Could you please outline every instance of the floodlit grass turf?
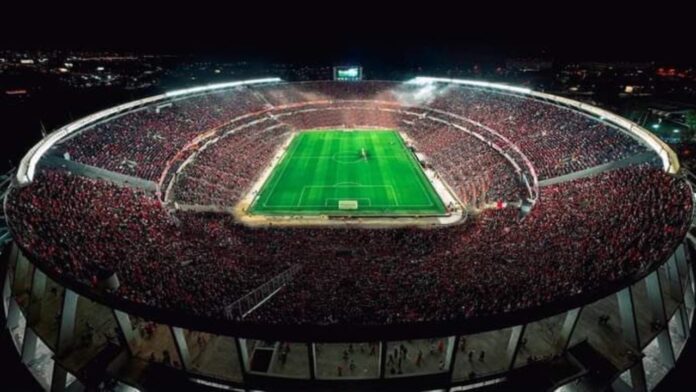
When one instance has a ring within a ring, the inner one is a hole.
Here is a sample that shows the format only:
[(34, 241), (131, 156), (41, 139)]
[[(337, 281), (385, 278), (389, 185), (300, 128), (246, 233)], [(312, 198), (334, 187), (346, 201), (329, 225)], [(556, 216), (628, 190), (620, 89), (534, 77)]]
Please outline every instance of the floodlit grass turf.
[[(440, 215), (445, 213), (444, 205), (421, 169), (412, 152), (408, 150), (399, 134), (392, 130), (350, 130), (301, 131), (293, 139), (284, 155), (264, 184), (250, 209), (251, 214), (274, 215)], [(339, 203), (349, 207), (357, 202), (357, 209), (339, 209)]]

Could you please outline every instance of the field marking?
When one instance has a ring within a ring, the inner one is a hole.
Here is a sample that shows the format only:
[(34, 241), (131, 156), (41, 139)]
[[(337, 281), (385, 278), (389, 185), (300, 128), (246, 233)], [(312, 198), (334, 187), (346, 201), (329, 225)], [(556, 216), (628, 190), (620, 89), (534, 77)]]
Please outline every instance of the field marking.
[[(291, 132), (292, 137), (279, 149), (280, 153), (271, 161), (262, 177), (238, 206), (250, 199), (247, 210), (243, 205), (232, 213), (244, 223), (253, 226), (264, 226), (276, 223), (289, 226), (318, 225), (338, 226), (349, 225), (362, 225), (379, 227), (386, 226), (399, 226), (417, 224), (433, 225), (432, 218), (442, 225), (455, 224), (466, 217), (460, 208), (451, 214), (446, 210), (432, 210), (433, 200), (437, 199), (447, 206), (447, 201), (454, 200), (457, 205), (462, 205), (453, 195), (453, 191), (443, 181), (438, 178), (433, 170), (422, 168), (419, 158), (414, 156), (411, 150), (404, 152), (401, 148), (399, 158), (412, 162), (412, 170), (420, 169), (420, 190), (434, 188), (434, 194), (427, 193), (429, 202), (427, 208), (422, 205), (403, 205), (398, 209), (390, 205), (373, 205), (355, 213), (347, 213), (338, 210), (328, 211), (324, 205), (308, 205), (306, 210), (299, 211), (293, 206), (279, 206), (267, 207), (266, 213), (262, 210), (261, 193), (272, 191), (269, 197), (274, 197), (277, 187), (287, 173), (287, 165), (283, 171), (276, 166), (282, 162), (294, 162), (288, 156), (290, 152), (300, 152), (299, 146), (304, 145), (305, 134), (313, 131), (332, 132), (348, 132), (353, 130), (339, 129), (332, 127), (311, 130), (307, 129)], [(394, 144), (402, 146), (409, 140), (408, 136), (397, 129), (379, 129), (361, 126), (357, 131), (367, 131), (371, 132), (384, 131), (396, 133), (401, 136), (399, 142), (390, 142), (385, 151), (393, 150)], [(342, 217), (346, 216), (356, 218), (363, 217), (367, 220), (329, 220), (331, 216)], [(295, 138), (304, 140), (297, 146), (287, 149)], [(274, 176), (274, 169), (278, 169), (278, 177)], [(380, 216), (387, 214), (389, 219)], [(277, 182), (271, 184), (271, 179)], [(404, 158), (404, 153), (409, 156)], [(306, 156), (296, 155), (301, 158)], [(386, 158), (386, 154), (380, 158)], [(402, 160), (399, 164), (405, 164)], [(384, 159), (385, 163), (390, 160)], [(257, 209), (253, 208), (255, 203)]]
[(351, 161), (342, 161), (340, 157), (336, 157), (340, 154), (343, 155), (352, 155), (352, 153), (336, 153), (332, 158), (334, 162), (335, 162), (339, 164), (354, 164), (362, 162), (367, 163), (368, 163), (367, 159), (361, 156), (356, 157)]
[(266, 188), (274, 173), (278, 164), (280, 163), (287, 152), (288, 149), (297, 135), (297, 133), (292, 131), (287, 134), (286, 139), (282, 143), (275, 151), (267, 166), (263, 170), (261, 174), (255, 181), (244, 197), (236, 204), (235, 208), (239, 207), (245, 210), (251, 210), (261, 198), (262, 192)]
[[(384, 188), (391, 189), (392, 195), (393, 196), (397, 207), (398, 205), (398, 201), (395, 197), (395, 193), (392, 185), (388, 184), (384, 185), (362, 185), (357, 183), (345, 182), (332, 185), (309, 185), (303, 186), (300, 196), (297, 203), (295, 207), (309, 207), (302, 204), (302, 200), (305, 192), (307, 188), (330, 188), (334, 189), (339, 188)], [(362, 199), (355, 197), (350, 197), (352, 199)], [(341, 199), (349, 198), (349, 197), (345, 197)], [(325, 197), (325, 205), (327, 200)], [(328, 199), (334, 199), (333, 197)]]
[[(338, 201), (342, 200), (346, 200), (343, 198), (326, 198), (325, 200), (324, 207), (329, 207), (329, 201), (334, 200)], [(352, 199), (357, 201), (366, 200), (368, 203), (368, 207), (372, 207), (371, 199), (369, 198), (352, 198)], [(360, 204), (359, 207), (361, 208)]]
[[(393, 186), (389, 184), (385, 185), (362, 185), (357, 183), (345, 182), (332, 185), (309, 185), (303, 186), (301, 193), (296, 206), (299, 207), (303, 207), (302, 203), (301, 203), (304, 196), (305, 191), (309, 188), (373, 188), (378, 187), (391, 188), (392, 196), (395, 196)], [(351, 199), (362, 199), (364, 198), (350, 197)], [(348, 197), (344, 197), (343, 199), (350, 198)], [(334, 199), (333, 197), (328, 199)], [(398, 200), (397, 205), (398, 207)]]
[[(288, 147), (284, 152), (282, 156), (276, 164), (276, 166), (279, 164), (284, 164), (281, 173), (278, 174), (278, 176), (273, 176), (275, 170), (275, 166), (273, 169), (270, 176), (271, 181), (275, 179), (275, 181), (272, 188), (266, 197), (266, 201), (262, 204), (266, 208), (266, 203), (274, 193), (276, 187), (280, 181), (286, 170), (289, 165), (286, 161), (286, 157), (291, 157), (290, 153), (291, 149), (296, 149), (300, 142), (299, 141), (301, 138), (302, 133), (297, 133), (299, 134), (294, 135)], [(265, 188), (264, 185), (259, 191), (259, 197), (262, 195)]]
[(332, 188), (336, 187), (340, 188), (349, 187), (385, 187), (389, 187), (393, 188), (393, 185), (389, 184), (380, 184), (364, 185), (356, 183), (348, 182), (343, 182), (332, 185), (305, 185), (304, 188)]
[[(403, 204), (399, 203), (394, 186), (390, 184), (378, 185), (364, 185), (347, 182), (331, 185), (311, 185), (303, 186), (298, 202), (294, 205), (263, 205), (269, 209), (290, 208), (304, 207), (305, 208), (317, 208), (326, 207), (328, 203), (328, 200), (340, 200), (348, 198), (359, 200), (369, 200), (370, 204), (367, 208), (384, 208), (391, 207), (414, 208), (423, 208), (432, 207), (434, 203), (430, 202), (427, 204)], [(388, 189), (391, 193), (395, 204), (372, 204), (370, 198), (360, 197), (327, 198), (325, 198), (324, 204), (302, 204), (306, 188), (350, 188), (374, 188), (376, 187)]]
[[(337, 161), (335, 162), (342, 163), (346, 163), (346, 162), (341, 162), (336, 159), (336, 155), (352, 155), (352, 152), (340, 153), (342, 152), (338, 152), (331, 155), (294, 155), (288, 159), (292, 160), (297, 159), (333, 159)], [(368, 155), (368, 158), (383, 159), (399, 159), (404, 156), (398, 155)], [(363, 161), (363, 157), (360, 156), (356, 156), (357, 159)], [(350, 163), (354, 162), (347, 162)]]
[(423, 173), (419, 166), (417, 169), (416, 167), (419, 163), (414, 159), (411, 152), (405, 144), (402, 138), (400, 136), (399, 139), (403, 147), (407, 151), (407, 155), (409, 155), (410, 166), (411, 170), (415, 176), (419, 179), (418, 183), (422, 194), (424, 195), (429, 202), (431, 207), (435, 204), (429, 192), (425, 188), (423, 182)]
[[(375, 155), (376, 159), (397, 158), (405, 158), (412, 173), (417, 179), (416, 183), (418, 184), (421, 194), (429, 204), (400, 204), (397, 194), (392, 184), (376, 185), (348, 185), (355, 187), (384, 187), (390, 189), (395, 207), (405, 207), (418, 208), (433, 207), (435, 204), (431, 194), (426, 188), (423, 182), (424, 173), (417, 167), (418, 163), (413, 157), (409, 148), (405, 144), (402, 138), (396, 130), (389, 131), (393, 138), (398, 140), (397, 144), (401, 147), (402, 154), (385, 156), (379, 155)], [(341, 162), (334, 158), (340, 153), (335, 153), (331, 155), (305, 156), (290, 156), (289, 159), (304, 157), (308, 159), (316, 159), (333, 158), (337, 163), (354, 164), (364, 160), (360, 158), (354, 162)], [(337, 184), (333, 185), (324, 185), (304, 186), (302, 190), (296, 207), (309, 207), (311, 206), (301, 204), (305, 191), (307, 187), (321, 187), (328, 188), (341, 187)], [(344, 138), (337, 137), (332, 139), (340, 140)], [(264, 208), (268, 206), (264, 202)], [(325, 139), (331, 140), (332, 138), (329, 137)]]
[[(275, 205), (267, 207), (269, 210), (287, 208), (296, 208), (296, 205)], [(372, 204), (367, 208), (393, 208), (396, 206), (392, 204), (388, 205), (384, 204)], [(314, 214), (318, 215), (321, 213), (316, 213), (316, 211), (306, 211), (291, 210), (293, 215), (310, 214)], [(410, 208), (426, 208), (431, 205), (418, 205), (402, 204), (397, 207)], [(303, 205), (302, 208), (322, 208), (326, 207), (326, 201), (325, 204), (319, 204)], [(368, 199), (366, 198), (359, 198), (362, 199)], [(334, 199), (333, 197), (329, 199)]]
[(301, 207), (301, 204), (303, 196), (305, 191), (305, 187), (303, 187), (297, 202), (296, 205), (296, 207)]
[[(302, 207), (307, 208), (319, 208), (326, 207), (327, 202), (326, 198), (323, 205), (301, 205), (307, 187), (334, 188), (352, 187), (365, 188), (372, 188), (379, 187), (389, 189), (395, 204), (372, 205), (370, 198), (356, 198), (369, 200), (370, 204), (368, 208), (427, 208), (435, 205), (432, 195), (428, 191), (423, 183), (425, 175), (408, 147), (398, 132), (392, 129), (386, 130), (383, 130), (390, 134), (399, 141), (390, 143), (399, 145), (401, 154), (397, 155), (375, 155), (375, 159), (401, 159), (405, 158), (417, 180), (421, 194), (427, 200), (429, 204), (400, 204), (393, 184), (373, 185), (362, 185), (354, 183), (341, 183), (333, 185), (311, 185), (303, 186), (297, 205), (268, 205), (268, 201), (272, 199), (276, 188), (285, 175), (289, 162), (295, 159), (328, 159), (333, 158), (336, 163), (353, 164), (364, 160), (360, 157), (354, 162), (341, 162), (334, 158), (340, 154), (352, 154), (350, 153), (336, 153), (329, 155), (293, 155), (298, 148), (308, 131), (302, 131), (294, 135), (290, 148), (286, 149), (284, 153), (277, 163), (284, 165), (280, 172), (270, 178), (274, 183), (262, 204), (264, 208), (271, 210)], [(325, 140), (344, 140), (344, 137), (325, 137)], [(301, 211), (288, 211), (292, 214), (305, 214)], [(265, 187), (259, 190), (259, 194), (263, 193)], [(337, 132), (333, 130), (323, 132)], [(435, 189), (435, 194), (439, 197)]]
[(435, 203), (430, 193), (425, 188), (424, 180), (431, 186), (433, 191), (443, 205), (443, 208), (447, 209), (434, 186), (429, 180), (426, 175), (423, 169), (420, 168), (420, 165), (414, 155), (405, 143), (404, 139), (400, 135), (398, 132), (394, 131), (395, 135), (408, 156), (407, 160), (408, 159), (411, 163), (411, 169), (414, 173), (420, 180), (418, 183), (420, 187), (422, 192), (426, 197), (430, 204), (432, 207)]

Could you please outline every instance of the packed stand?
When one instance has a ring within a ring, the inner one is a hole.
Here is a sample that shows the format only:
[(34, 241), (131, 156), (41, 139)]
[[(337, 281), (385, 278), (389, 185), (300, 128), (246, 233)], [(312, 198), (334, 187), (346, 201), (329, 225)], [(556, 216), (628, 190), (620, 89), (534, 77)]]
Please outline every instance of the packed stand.
[(283, 261), (255, 258), (251, 250), (264, 244), (263, 236), (240, 230), (237, 236), (233, 230), (220, 231), (224, 222), (206, 219), (199, 221), (194, 216), (184, 225), (177, 219), (169, 215), (158, 199), (135, 189), (119, 186), (100, 180), (89, 179), (61, 171), (43, 171), (29, 186), (14, 190), (7, 204), (7, 211), (12, 217), (11, 228), (18, 241), (28, 254), (59, 274), (84, 285), (96, 286), (101, 278), (116, 272), (121, 284), (117, 295), (133, 302), (203, 314), (214, 315), (223, 311), (221, 301), (243, 295), (287, 267)]
[(290, 131), (289, 127), (271, 120), (267, 120), (223, 135), (220, 139), (200, 150), (192, 160), (176, 177), (173, 190), (175, 202), (186, 204), (232, 206), (237, 203), (267, 165)]
[[(423, 113), (406, 113), (395, 108), (381, 107), (346, 106), (338, 104), (325, 105), (313, 105), (310, 109), (282, 112), (255, 124), (235, 131), (200, 150), (175, 178), (173, 200), (185, 204), (232, 206), (238, 201), (266, 166), (290, 129), (286, 127), (277, 127), (278, 121), (295, 129), (309, 129), (339, 127), (364, 127), (366, 123), (376, 127), (401, 130), (413, 141), (418, 152), (426, 156), (429, 164), (454, 190), (464, 204), (483, 204), (500, 200), (515, 202), (529, 195), (516, 169), (503, 155), (485, 142), (452, 126), (419, 116)], [(486, 132), (476, 129), (481, 134), (489, 136)]]
[(397, 100), (392, 90), (399, 84), (394, 82), (374, 81), (349, 82), (317, 81), (285, 84), (269, 84), (250, 86), (253, 90), (258, 92), (270, 103), (275, 106), (284, 106), (309, 102), (343, 100), (370, 100), (392, 102)]
[(628, 157), (638, 153), (649, 151), (646, 147), (622, 132), (597, 120), (583, 115), (578, 112), (529, 98), (462, 87), (444, 88), (442, 93), (428, 105), (430, 107), (459, 115), (482, 124), (510, 139), (529, 158), (536, 169), (540, 180), (555, 177)]
[(263, 110), (265, 103), (249, 92), (245, 86), (234, 89), (173, 101), (171, 106), (153, 105), (96, 125), (59, 145), (61, 150), (68, 153), (71, 160), (120, 173), (158, 182), (169, 161), (174, 157), (177, 152), (198, 135), (221, 126), (238, 117)]
[[(665, 260), (684, 236), (689, 224), (691, 205), (690, 191), (684, 182), (649, 167), (618, 170), (595, 177), (544, 188), (541, 201), (524, 220), (519, 221), (515, 209), (489, 210), (463, 227), (434, 230), (404, 230), (358, 232), (336, 236), (330, 230), (297, 237), (302, 249), (318, 250), (304, 265), (302, 272), (288, 287), (249, 316), (254, 320), (270, 323), (360, 323), (383, 323), (475, 317), (525, 309), (554, 302), (561, 303), (567, 298), (620, 281)], [(337, 249), (359, 248), (343, 259), (331, 256), (314, 242)]]
[(371, 103), (371, 107), (361, 106), (356, 106), (348, 103), (340, 104), (335, 103), (330, 105), (312, 105), (308, 108), (305, 107), (290, 111), (286, 111), (276, 114), (278, 119), (292, 126), (297, 129), (305, 130), (310, 129), (334, 127), (335, 128), (374, 128), (378, 127), (390, 129), (394, 129), (398, 127), (397, 114), (397, 108), (382, 108)]
[[(648, 150), (636, 140), (601, 122), (571, 110), (529, 98), (463, 87), (434, 88), (422, 99), (416, 86), (385, 82), (318, 82), (268, 84), (244, 87), (177, 100), (171, 106), (158, 108), (154, 106), (130, 113), (95, 126), (61, 143), (58, 147), (75, 161), (158, 182), (162, 178), (169, 179), (172, 173), (162, 173), (184, 161), (176, 154), (199, 135), (212, 130), (223, 132), (222, 126), (237, 118), (241, 124), (251, 118), (249, 114), (271, 109), (280, 120), (297, 129), (337, 126), (353, 127), (364, 126), (399, 127), (393, 113), (429, 107), (466, 118), (450, 116), (448, 120), (476, 127), (484, 133), (487, 126), (518, 147), (536, 169), (540, 180), (559, 176), (631, 156)], [(510, 145), (489, 131), (490, 138), (514, 156)], [(502, 188), (492, 194), (510, 196)], [(465, 119), (484, 125), (479, 127)], [(448, 114), (436, 113), (441, 117)]]
[(530, 214), (520, 220), (516, 208), (489, 209), (459, 225), (436, 228), (342, 228), (282, 227), (250, 228), (237, 223), (231, 215), (182, 212), (170, 215), (157, 199), (136, 190), (56, 171), (44, 171), (28, 186), (11, 190), (6, 209), (15, 240), (34, 258), (57, 273), (87, 285), (95, 285), (104, 272), (116, 272), (122, 285), (116, 294), (131, 301), (216, 318), (223, 317), (225, 307), (278, 274), (298, 264), (302, 267), (292, 282), (244, 319), (250, 321), (277, 324), (325, 324), (340, 323), (373, 324), (470, 318), (532, 308), (616, 284), (665, 260), (684, 236), (691, 219), (691, 192), (685, 182), (646, 165), (617, 170), (592, 177), (542, 188), (541, 198)]
[(485, 142), (449, 124), (445, 124), (425, 118), (409, 123), (404, 123), (401, 128), (417, 145), (417, 151), (425, 154), (435, 170), (457, 194), (460, 199), (465, 205), (502, 200), (516, 202), (525, 197), (525, 188), (515, 167), (499, 152)]

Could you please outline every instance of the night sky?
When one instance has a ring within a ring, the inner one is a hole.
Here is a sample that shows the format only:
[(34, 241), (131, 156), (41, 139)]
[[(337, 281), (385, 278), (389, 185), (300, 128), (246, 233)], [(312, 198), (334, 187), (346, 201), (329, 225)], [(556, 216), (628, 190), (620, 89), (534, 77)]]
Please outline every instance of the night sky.
[(219, 2), (215, 5), (173, 2), (163, 4), (93, 3), (83, 7), (56, 7), (17, 11), (4, 16), (0, 25), (0, 48), (101, 49), (196, 55), (302, 63), (353, 62), (418, 63), (455, 62), (461, 59), (518, 56), (524, 57), (545, 56), (562, 61), (601, 60), (654, 60), (679, 64), (696, 64), (696, 32), (689, 18), (693, 12), (684, 6), (671, 5), (663, 1), (649, 5), (634, 3), (620, 7), (608, 2), (559, 2), (534, 6), (527, 4), (511, 6), (501, 2), (481, 2), (460, 1), (447, 4), (402, 1), (391, 5), (345, 1), (326, 1), (310, 7), (294, 1), (280, 7), (268, 2)]

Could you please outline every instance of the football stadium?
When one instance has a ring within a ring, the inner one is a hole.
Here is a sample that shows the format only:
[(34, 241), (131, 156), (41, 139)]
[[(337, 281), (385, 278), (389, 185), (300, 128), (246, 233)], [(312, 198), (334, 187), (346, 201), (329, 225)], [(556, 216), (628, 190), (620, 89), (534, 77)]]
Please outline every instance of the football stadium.
[(47, 391), (97, 390), (109, 379), (116, 390), (153, 390), (165, 380), (175, 389), (215, 388), (223, 390), (483, 390), (525, 379), (535, 381), (534, 389), (559, 391), (652, 390), (675, 365), (689, 336), (694, 311), (693, 236), (693, 189), (674, 152), (658, 138), (632, 122), (598, 107), (523, 87), (479, 81), (421, 76), (401, 81), (362, 80), (362, 68), (336, 68), (333, 81), (289, 82), (273, 77), (191, 87), (114, 106), (55, 129), (27, 152), (13, 176), (5, 181), (4, 215), (12, 237), (12, 249), (3, 265), (3, 310), (19, 356)]

